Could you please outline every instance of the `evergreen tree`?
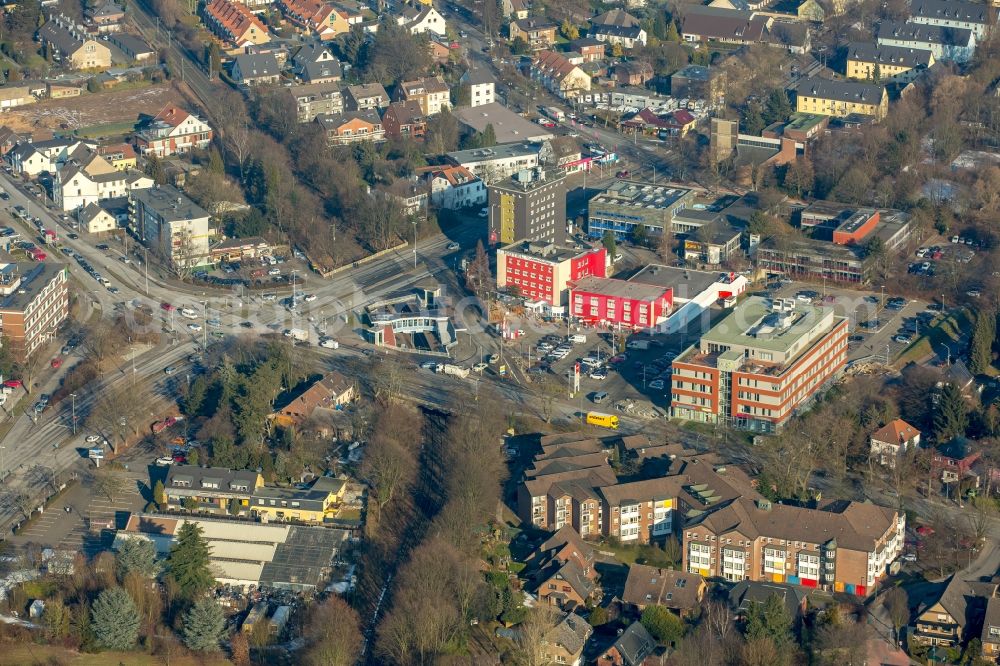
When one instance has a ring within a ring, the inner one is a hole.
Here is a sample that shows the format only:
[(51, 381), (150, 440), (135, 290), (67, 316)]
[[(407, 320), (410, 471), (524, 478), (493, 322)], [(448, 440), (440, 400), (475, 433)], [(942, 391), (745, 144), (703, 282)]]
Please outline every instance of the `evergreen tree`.
[(652, 28), (651, 32), (659, 40), (667, 40), (667, 31), (668, 29), (665, 10), (658, 10), (653, 19)]
[(986, 310), (979, 310), (977, 313), (975, 326), (973, 330), (970, 347), (969, 368), (974, 374), (982, 374), (987, 372), (992, 363), (992, 349), (996, 334), (996, 316), (993, 312)]
[(759, 135), (767, 124), (763, 116), (759, 103), (750, 102), (744, 107), (741, 122), (741, 128), (746, 134), (755, 135)]
[(664, 41), (677, 43), (681, 43), (682, 40), (675, 22), (672, 20), (668, 23), (664, 39)]
[(166, 505), (167, 501), (165, 490), (162, 480), (157, 480), (153, 492), (153, 501), (161, 508)]
[(610, 230), (606, 230), (602, 238), (602, 243), (606, 249), (609, 258), (613, 258), (616, 253), (616, 241), (614, 233)]
[(190, 601), (214, 586), (214, 578), (210, 569), (210, 553), (207, 543), (202, 535), (202, 528), (194, 522), (184, 522), (177, 534), (176, 543), (172, 546), (167, 561), (167, 575), (176, 583), (182, 597)]
[(758, 210), (751, 214), (747, 227), (747, 232), (752, 235), (762, 236), (766, 234), (770, 225), (770, 217), (763, 211)]
[(495, 129), (492, 123), (486, 125), (483, 131), (481, 139), (481, 147), (492, 147), (497, 145)]
[(946, 383), (940, 393), (933, 416), (933, 430), (936, 438), (940, 443), (958, 436), (964, 436), (968, 423), (968, 406), (958, 387), (952, 383)]
[(763, 118), (766, 126), (776, 122), (782, 122), (788, 119), (788, 118), (794, 110), (784, 90), (778, 89), (774, 89), (768, 96), (765, 102), (765, 108)]
[(879, 84), (881, 81), (882, 76), (881, 75), (881, 69), (879, 63), (876, 63), (873, 70), (873, 79), (874, 83)]
[(154, 577), (158, 572), (159, 566), (156, 560), (156, 550), (153, 542), (143, 539), (128, 539), (123, 542), (117, 554), (117, 575), (122, 582), (129, 573), (134, 572), (148, 578)]
[(646, 606), (640, 618), (641, 623), (654, 638), (662, 644), (669, 645), (679, 640), (684, 635), (684, 626), (682, 620), (665, 607), (656, 605)]
[(771, 639), (779, 649), (788, 643), (791, 639), (791, 633), (792, 619), (783, 602), (777, 595), (770, 595), (764, 603), (752, 603), (748, 609), (744, 633), (748, 642), (760, 639)]
[(91, 626), (98, 645), (109, 650), (125, 651), (134, 647), (138, 637), (140, 617), (134, 601), (122, 587), (104, 589), (95, 601), (91, 610)]
[(182, 633), (184, 642), (189, 649), (199, 651), (214, 651), (219, 649), (220, 641), (225, 630), (225, 619), (221, 607), (213, 600), (209, 598), (202, 598), (194, 604), (184, 617), (184, 624)]

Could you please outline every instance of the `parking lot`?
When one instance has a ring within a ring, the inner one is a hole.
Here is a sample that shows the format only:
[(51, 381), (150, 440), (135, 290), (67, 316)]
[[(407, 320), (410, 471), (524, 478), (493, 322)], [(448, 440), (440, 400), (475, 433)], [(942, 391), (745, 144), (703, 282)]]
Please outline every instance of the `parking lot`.
[(823, 287), (792, 282), (785, 282), (771, 292), (775, 297), (794, 298), (834, 309), (835, 314), (849, 319), (849, 337), (848, 360), (852, 361), (871, 356), (892, 360), (919, 336), (922, 328), (933, 321), (935, 313), (927, 309), (929, 305), (926, 301), (910, 300), (895, 295), (889, 290), (862, 291), (829, 284)]

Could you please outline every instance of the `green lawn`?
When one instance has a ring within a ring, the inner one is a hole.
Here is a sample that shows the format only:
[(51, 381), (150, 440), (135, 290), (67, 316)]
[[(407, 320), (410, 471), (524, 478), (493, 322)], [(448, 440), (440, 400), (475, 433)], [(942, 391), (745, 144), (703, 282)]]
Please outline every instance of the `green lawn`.
[(75, 135), (82, 138), (91, 138), (113, 136), (122, 136), (135, 130), (135, 123), (127, 121), (124, 122), (112, 123), (88, 126), (74, 130)]
[(971, 330), (972, 322), (969, 312), (964, 308), (946, 317), (936, 319), (919, 337), (897, 357), (896, 362), (901, 365), (918, 361), (933, 353), (941, 351), (941, 346), (959, 339), (963, 330)]

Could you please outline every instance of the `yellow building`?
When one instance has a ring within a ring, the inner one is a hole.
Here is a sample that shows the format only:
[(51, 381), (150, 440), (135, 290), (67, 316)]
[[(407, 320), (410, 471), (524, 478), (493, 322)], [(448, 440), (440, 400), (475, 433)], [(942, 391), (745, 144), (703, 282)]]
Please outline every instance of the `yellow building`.
[(870, 83), (825, 80), (816, 78), (802, 80), (796, 88), (796, 111), (836, 117), (844, 117), (854, 114), (872, 116), (879, 120), (886, 116), (888, 108), (888, 94), (883, 86)]
[(846, 60), (846, 77), (853, 79), (881, 82), (891, 80), (906, 82), (914, 79), (919, 73), (932, 65), (935, 61), (931, 50), (877, 44), (868, 42), (862, 43), (855, 42), (848, 45)]
[(110, 163), (117, 171), (126, 171), (137, 168), (137, 156), (133, 147), (129, 144), (124, 143), (120, 144), (108, 145), (98, 147), (97, 153)]
[(255, 490), (251, 499), (251, 514), (265, 522), (294, 520), (298, 521), (322, 523), (326, 518), (333, 516), (343, 500), (346, 488), (345, 480), (328, 477), (320, 477), (308, 488), (294, 488), (261, 486)]

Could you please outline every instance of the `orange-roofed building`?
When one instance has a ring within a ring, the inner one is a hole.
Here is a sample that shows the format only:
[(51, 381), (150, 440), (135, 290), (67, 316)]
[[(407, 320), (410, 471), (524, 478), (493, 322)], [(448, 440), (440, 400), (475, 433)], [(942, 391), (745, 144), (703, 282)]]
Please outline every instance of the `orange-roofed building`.
[(349, 18), (346, 12), (340, 10), (328, 3), (317, 0), (280, 0), (279, 5), (284, 16), (292, 23), (303, 31), (312, 33), (324, 40), (332, 39), (350, 30)]
[(216, 36), (235, 47), (241, 48), (251, 44), (258, 45), (268, 43), (271, 37), (266, 27), (245, 5), (227, 0), (210, 0), (204, 9), (204, 17), (206, 25)]
[(136, 146), (141, 154), (153, 154), (158, 158), (186, 152), (192, 149), (206, 149), (213, 138), (213, 130), (206, 122), (197, 116), (173, 105), (168, 105), (135, 135)]
[(425, 178), (429, 185), (431, 201), (436, 208), (455, 210), (463, 208), (478, 207), (484, 206), (487, 201), (487, 190), (485, 184), (465, 166), (450, 166), (431, 167), (426, 170)]
[(896, 459), (909, 448), (919, 446), (921, 438), (921, 432), (911, 425), (901, 419), (896, 419), (871, 434), (870, 441), (870, 448), (872, 457), (881, 464), (891, 467), (895, 466)]

